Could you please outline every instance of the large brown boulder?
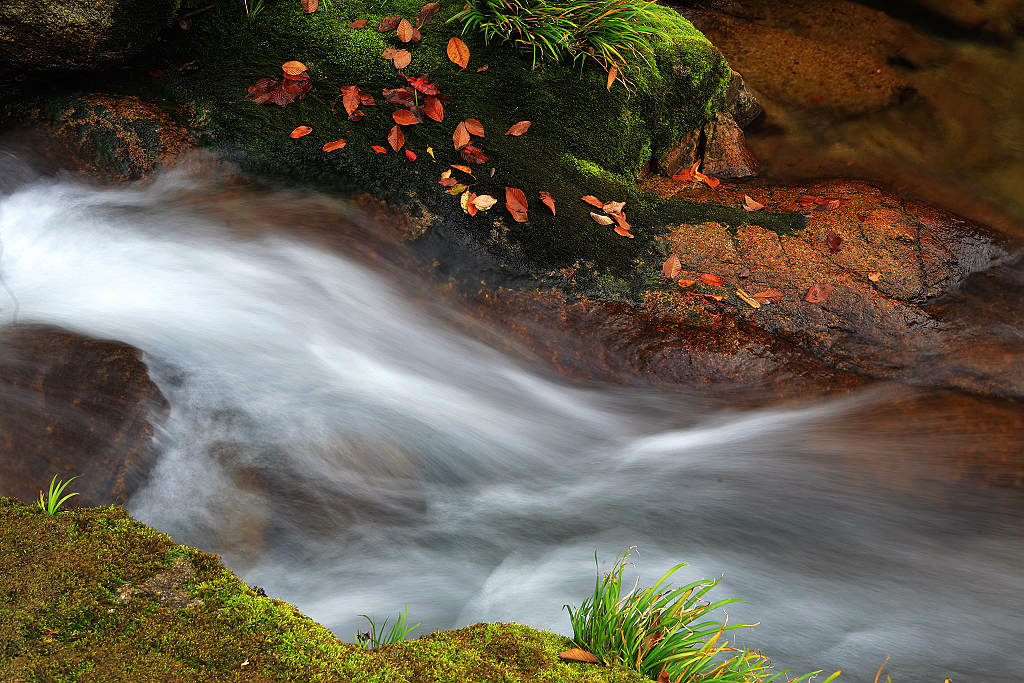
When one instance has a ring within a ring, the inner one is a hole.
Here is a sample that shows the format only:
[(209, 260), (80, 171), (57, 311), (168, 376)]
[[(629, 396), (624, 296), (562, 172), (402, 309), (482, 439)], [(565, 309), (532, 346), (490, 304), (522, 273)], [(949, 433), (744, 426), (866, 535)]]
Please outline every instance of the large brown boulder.
[(92, 339), (51, 326), (20, 324), (0, 328), (0, 462), (0, 494), (33, 501), (55, 474), (64, 479), (81, 474), (67, 490), (81, 492), (72, 502), (90, 505), (122, 503), (144, 482), (151, 464), (152, 425), (160, 420), (167, 408), (166, 401), (151, 379), (137, 349), (119, 342)]
[(179, 6), (181, 0), (64, 0), (60, 2), (40, 2), (36, 0), (4, 0), (0, 5), (0, 72), (65, 70), (76, 71), (95, 69), (113, 65), (136, 53), (153, 40), (157, 33), (169, 25)]

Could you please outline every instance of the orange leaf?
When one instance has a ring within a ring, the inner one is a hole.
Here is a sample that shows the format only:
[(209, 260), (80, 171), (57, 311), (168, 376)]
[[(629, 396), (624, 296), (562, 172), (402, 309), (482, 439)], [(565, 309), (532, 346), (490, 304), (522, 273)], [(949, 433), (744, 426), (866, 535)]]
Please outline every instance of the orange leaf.
[(620, 226), (615, 226), (614, 231), (619, 235), (633, 239), (635, 236), (630, 233), (628, 228), (624, 228)]
[(690, 287), (696, 283), (696, 280), (688, 279), (681, 279), (676, 282), (682, 288)]
[(436, 96), (426, 96), (424, 100), (423, 109), (424, 114), (433, 120), (440, 122), (443, 121), (444, 115), (444, 108), (442, 102)]
[(610, 201), (604, 203), (601, 208), (606, 212), (610, 214), (614, 214), (621, 213), (624, 206), (625, 202), (620, 202)]
[(290, 137), (296, 139), (304, 136), (312, 132), (312, 128), (308, 126), (298, 126), (290, 133)]
[(469, 174), (472, 175), (473, 173), (472, 169), (468, 166), (462, 165), (452, 165), (451, 167)]
[(398, 69), (406, 68), (411, 62), (412, 54), (407, 50), (401, 49), (396, 51), (393, 60), (394, 66)]
[(301, 0), (302, 10), (303, 8), (304, 13), (311, 13), (315, 12), (318, 8), (319, 4), (319, 0)]
[(506, 133), (506, 135), (520, 136), (526, 132), (531, 125), (531, 121), (519, 121), (511, 126)]
[(540, 191), (539, 196), (542, 202), (551, 210), (553, 215), (556, 215), (556, 211), (555, 204), (553, 198), (549, 192), (545, 191)]
[(609, 70), (607, 79), (606, 88), (609, 92), (618, 75), (618, 70), (616, 65), (612, 64), (611, 68)]
[(397, 37), (403, 42), (410, 42), (414, 36), (414, 29), (412, 25), (407, 19), (402, 18), (397, 28)]
[(828, 299), (833, 290), (833, 286), (829, 284), (814, 284), (805, 295), (804, 300), (811, 303), (823, 303)]
[(580, 648), (571, 648), (571, 649), (558, 653), (559, 658), (572, 661), (591, 663), (601, 663), (595, 655)]
[(693, 171), (693, 177), (698, 181), (703, 182), (707, 185), (712, 189), (716, 188), (720, 185), (720, 181), (716, 178), (711, 176), (706, 175), (698, 171)]
[(347, 114), (351, 116), (354, 111), (357, 110), (360, 105), (360, 95), (358, 86), (353, 85), (349, 86), (342, 86), (341, 90), (343, 94), (343, 104)]
[(388, 32), (394, 29), (398, 26), (402, 19), (401, 17), (384, 17), (381, 21), (378, 27), (378, 32), (385, 33), (383, 32)]
[(695, 175), (701, 162), (698, 160), (689, 167), (680, 171), (670, 177), (673, 180), (687, 182), (695, 182), (696, 180)]
[(394, 125), (388, 135), (388, 140), (393, 150), (397, 152), (404, 146), (405, 140), (404, 135), (399, 125)]
[(417, 155), (413, 152), (407, 148), (404, 151), (406, 156), (410, 161), (414, 161), (417, 159)]
[(604, 203), (595, 197), (588, 195), (581, 198), (582, 200), (595, 207), (603, 209)]
[(439, 184), (445, 187), (453, 187), (457, 184), (457, 180), (455, 178), (447, 177), (442, 179), (438, 181), (438, 185)]
[(447, 54), (450, 60), (464, 69), (468, 66), (470, 52), (468, 47), (459, 37), (452, 37), (449, 41), (447, 47)]
[(419, 123), (420, 121), (412, 111), (406, 110), (396, 110), (392, 115), (394, 121), (400, 125), (414, 125)]
[(881, 278), (881, 274), (878, 272), (870, 272), (867, 277), (870, 281), (874, 282), (878, 282)]
[(453, 142), (456, 149), (460, 149), (469, 144), (471, 140), (470, 135), (464, 122), (460, 122), (453, 133)]
[(387, 148), (377, 145), (372, 145), (371, 148), (377, 153), (385, 153), (387, 152)]
[(703, 283), (712, 286), (720, 286), (724, 285), (724, 281), (717, 276), (713, 274), (704, 273), (706, 274), (702, 274), (697, 278)]
[(305, 64), (295, 60), (283, 63), (282, 69), (285, 75), (298, 76), (308, 70)]
[(525, 194), (521, 189), (517, 188), (506, 187), (506, 203), (510, 210), (526, 212), (528, 209), (527, 200)]
[(752, 297), (756, 300), (763, 304), (778, 303), (784, 299), (784, 295), (781, 291), (774, 289), (770, 289), (753, 294)]
[(477, 69), (476, 71), (479, 73), (488, 70), (489, 66), (489, 64), (485, 64)]
[(388, 47), (381, 53), (381, 58), (389, 60), (393, 60), (398, 52), (400, 50), (393, 48)]
[(667, 279), (674, 280), (679, 277), (682, 271), (682, 266), (679, 257), (673, 254), (663, 263), (662, 272)]
[(328, 142), (323, 145), (323, 151), (328, 152), (334, 151), (343, 148), (346, 144), (346, 140), (342, 139), (335, 140), (337, 141)]
[(625, 214), (621, 212), (611, 214), (618, 226), (628, 231), (631, 227), (626, 220)]
[(356, 20), (347, 25), (348, 28), (357, 29), (362, 29), (367, 25), (368, 21), (367, 19), (359, 19), (361, 20)]
[(483, 126), (481, 122), (475, 119), (470, 118), (465, 120), (466, 130), (473, 135), (481, 137), (485, 137)]

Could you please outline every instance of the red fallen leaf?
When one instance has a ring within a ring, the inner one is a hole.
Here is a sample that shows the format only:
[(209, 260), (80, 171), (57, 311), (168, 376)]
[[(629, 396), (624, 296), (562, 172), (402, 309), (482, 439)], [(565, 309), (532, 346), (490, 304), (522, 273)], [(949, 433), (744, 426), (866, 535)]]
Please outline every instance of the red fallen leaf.
[(397, 36), (401, 42), (409, 42), (413, 40), (414, 35), (413, 31), (415, 30), (410, 22), (406, 19), (402, 18), (397, 27)]
[(373, 96), (368, 93), (363, 92), (359, 91), (360, 104), (367, 106), (371, 106), (375, 105), (375, 101)]
[(315, 12), (318, 8), (319, 4), (319, 0), (301, 0), (302, 10), (303, 8), (304, 13), (311, 13)]
[(724, 281), (717, 276), (713, 274), (706, 273), (701, 275), (697, 278), (703, 283), (712, 286), (720, 286), (724, 285)]
[(763, 304), (778, 303), (784, 299), (784, 295), (781, 291), (774, 289), (770, 289), (753, 294), (752, 297), (756, 300)]
[(296, 139), (307, 135), (312, 132), (312, 127), (302, 125), (297, 127), (289, 134), (291, 138)]
[(521, 136), (530, 128), (531, 122), (529, 121), (519, 121), (511, 126), (505, 135)]
[(539, 191), (539, 197), (544, 204), (550, 209), (553, 215), (556, 215), (556, 211), (555, 204), (553, 198), (549, 192), (545, 191)]
[(339, 139), (338, 140), (330, 142), (325, 143), (322, 148), (324, 152), (329, 152), (337, 150), (343, 148), (347, 144), (345, 139)]
[(763, 204), (754, 200), (748, 195), (744, 195), (744, 199), (743, 206), (744, 210), (751, 212), (759, 210), (764, 208)]
[(478, 73), (483, 72), (488, 70), (489, 66), (489, 64), (485, 64), (476, 70)]
[(805, 295), (804, 300), (811, 303), (821, 303), (825, 302), (833, 291), (833, 286), (829, 284), (814, 284)]
[(471, 139), (465, 122), (460, 122), (453, 133), (453, 142), (456, 149), (460, 149), (470, 143)]
[(427, 80), (427, 73), (417, 78), (410, 78), (408, 75), (402, 74), (404, 78), (408, 81), (411, 86), (420, 92), (426, 95), (438, 95), (441, 93), (436, 86)]
[(477, 146), (470, 144), (460, 150), (460, 154), (467, 163), (476, 164), (483, 164), (490, 160)]
[(298, 76), (309, 70), (303, 63), (293, 60), (284, 63), (282, 66), (282, 70), (285, 75)]
[(408, 87), (404, 87), (393, 89), (383, 89), (382, 94), (385, 100), (389, 104), (395, 104), (401, 106), (410, 107), (414, 106), (415, 100), (413, 88)]
[(481, 137), (485, 137), (484, 129), (482, 124), (479, 120), (468, 118), (464, 121), (467, 131), (471, 134)]
[(385, 153), (387, 152), (387, 148), (377, 145), (372, 145), (371, 148), (377, 153)]
[(463, 196), (465, 199), (465, 205), (464, 210), (471, 216), (475, 216), (479, 210), (475, 203), (478, 195), (468, 190)]
[(830, 199), (825, 201), (818, 204), (815, 208), (816, 211), (834, 210), (842, 205), (842, 200), (838, 199)]
[(398, 110), (392, 113), (392, 117), (396, 124), (403, 125), (414, 125), (420, 123), (420, 119), (411, 111), (407, 110)]
[(606, 87), (609, 92), (618, 75), (618, 70), (616, 65), (612, 63), (612, 65), (608, 72)]
[(444, 178), (438, 181), (441, 186), (448, 187), (454, 187), (457, 183), (457, 179), (450, 177)]
[(391, 48), (389, 47), (384, 50), (381, 55), (381, 58), (389, 60), (393, 60), (399, 50), (395, 48)]
[(458, 37), (452, 37), (449, 41), (447, 47), (447, 55), (452, 62), (458, 65), (463, 69), (467, 68), (470, 55), (469, 47)]
[(312, 82), (308, 80), (289, 80), (282, 77), (277, 79), (271, 78), (264, 78), (257, 81), (254, 85), (249, 87), (247, 96), (258, 104), (276, 104), (280, 106), (284, 106), (296, 100), (304, 99), (312, 88)]
[(388, 135), (388, 141), (394, 151), (399, 151), (404, 146), (405, 140), (404, 135), (399, 125), (394, 125)]
[(862, 222), (866, 220), (867, 218), (867, 216), (863, 214), (857, 214), (857, 219)]
[(343, 104), (346, 112), (349, 116), (360, 107), (360, 91), (358, 86), (352, 85), (347, 86), (342, 86), (341, 91), (343, 95)]
[(881, 274), (878, 272), (870, 272), (872, 273), (868, 273), (868, 279), (873, 282), (878, 282), (881, 278)]
[(712, 189), (715, 189), (721, 184), (719, 179), (705, 174), (698, 171), (694, 171), (693, 174), (694, 179), (698, 181), (703, 182)]
[(842, 237), (834, 231), (829, 231), (829, 232), (826, 238), (826, 245), (831, 252), (836, 253), (842, 249), (843, 241)]
[(397, 51), (393, 59), (393, 64), (398, 69), (406, 68), (411, 62), (412, 53), (407, 50), (402, 49)]
[(580, 648), (571, 648), (571, 649), (558, 653), (559, 658), (572, 661), (591, 663), (601, 663), (595, 655)]
[(347, 117), (352, 121), (355, 122), (361, 121), (365, 117), (365, 113), (361, 110), (357, 110), (353, 112)]
[(663, 263), (662, 270), (663, 274), (667, 279), (674, 280), (679, 277), (682, 271), (682, 266), (680, 260), (677, 255), (673, 254)]
[(451, 165), (452, 168), (458, 170), (462, 171), (471, 175), (473, 175), (473, 171), (470, 167), (462, 165)]
[(424, 114), (433, 120), (439, 122), (443, 121), (444, 115), (444, 107), (440, 100), (434, 96), (428, 96), (424, 98), (423, 110)]
[(696, 283), (696, 280), (688, 279), (681, 279), (676, 282), (682, 288), (686, 288), (692, 286)]
[(603, 210), (604, 203), (595, 197), (589, 195), (581, 197), (581, 199), (591, 205)]
[(527, 222), (527, 213), (528, 209), (527, 200), (524, 192), (518, 188), (506, 187), (506, 207), (516, 221), (521, 222)]
[(385, 33), (383, 32), (388, 32), (394, 29), (398, 26), (402, 19), (401, 17), (384, 17), (381, 21), (378, 27), (378, 32)]
[(804, 194), (797, 198), (797, 202), (801, 204), (816, 204), (825, 201), (825, 197), (816, 195)]
[(428, 23), (439, 10), (440, 8), (440, 4), (436, 2), (426, 3), (421, 9), (417, 21), (417, 27), (421, 28)]
[(413, 152), (407, 148), (405, 150), (404, 149), (406, 157), (411, 161), (415, 161), (417, 159), (417, 155)]
[(367, 19), (359, 19), (361, 20), (356, 20), (347, 25), (348, 28), (357, 29), (362, 29), (367, 25), (368, 21)]

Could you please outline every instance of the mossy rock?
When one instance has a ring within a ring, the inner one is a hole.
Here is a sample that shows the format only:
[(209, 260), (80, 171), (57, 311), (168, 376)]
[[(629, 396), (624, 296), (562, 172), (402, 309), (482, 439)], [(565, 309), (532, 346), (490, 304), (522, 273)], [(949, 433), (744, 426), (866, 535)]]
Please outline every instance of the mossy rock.
[(372, 651), (336, 639), (327, 629), (304, 616), (292, 605), (260, 595), (227, 570), (216, 556), (176, 544), (168, 537), (133, 520), (118, 507), (80, 508), (59, 511), (53, 518), (12, 498), (0, 498), (0, 675), (0, 680), (91, 681), (391, 681), (570, 681), (635, 683), (644, 680), (633, 672), (558, 661), (557, 653), (571, 645), (564, 637), (514, 624), (479, 624), (450, 632), (439, 632)]

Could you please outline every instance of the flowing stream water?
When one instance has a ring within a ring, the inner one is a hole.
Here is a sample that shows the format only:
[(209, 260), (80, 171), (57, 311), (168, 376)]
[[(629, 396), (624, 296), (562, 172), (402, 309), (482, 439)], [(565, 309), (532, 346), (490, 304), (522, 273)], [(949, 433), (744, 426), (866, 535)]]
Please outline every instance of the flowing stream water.
[[(0, 291), (0, 315), (56, 325), (90, 335), (121, 340), (140, 348), (172, 410), (156, 435), (159, 458), (148, 484), (128, 502), (131, 514), (182, 542), (221, 554), (241, 577), (292, 603), (348, 640), (362, 624), (359, 615), (392, 616), (405, 605), (422, 632), (483, 621), (516, 621), (565, 633), (569, 625), (562, 604), (580, 602), (593, 587), (595, 550), (606, 567), (625, 547), (637, 544), (640, 578), (648, 584), (676, 562), (688, 562), (676, 581), (726, 575), (716, 593), (748, 601), (728, 608), (730, 623), (761, 621), (755, 630), (739, 632), (740, 644), (763, 649), (782, 666), (800, 670), (845, 668), (850, 681), (870, 681), (888, 653), (895, 681), (1018, 682), (1024, 634), (1024, 495), (947, 488), (942, 496), (916, 496), (913, 491), (867, 486), (859, 476), (872, 458), (907, 460), (926, 473), (944, 446), (937, 433), (885, 420), (893, 401), (909, 398), (911, 389), (887, 386), (839, 397), (742, 410), (698, 392), (592, 386), (562, 380), (541, 362), (513, 361), (440, 320), (431, 308), (413, 303), (394, 282), (399, 276), (273, 229), (239, 232), (228, 224), (266, 224), (265, 213), (234, 199), (229, 212), (210, 210), (211, 191), (188, 174), (169, 173), (152, 184), (97, 189), (66, 178), (36, 177), (25, 160), (0, 152), (0, 271), (9, 294)], [(939, 404), (930, 418), (935, 425), (945, 420)], [(292, 209), (315, 198), (291, 197)]]

